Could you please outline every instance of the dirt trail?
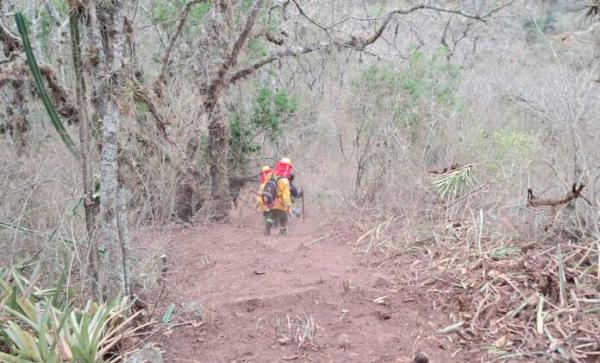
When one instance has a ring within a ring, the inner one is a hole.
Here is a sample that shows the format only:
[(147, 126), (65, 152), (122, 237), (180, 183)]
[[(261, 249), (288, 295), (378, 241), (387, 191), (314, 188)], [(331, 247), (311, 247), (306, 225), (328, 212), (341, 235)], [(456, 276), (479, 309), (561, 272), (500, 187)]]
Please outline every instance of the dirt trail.
[[(406, 362), (418, 351), (424, 352), (432, 362), (464, 361), (452, 356), (454, 349), (444, 337), (436, 334), (434, 330), (449, 323), (444, 314), (436, 311), (423, 295), (396, 277), (390, 264), (383, 268), (376, 258), (357, 253), (353, 245), (358, 233), (340, 225), (323, 223), (313, 219), (304, 223), (299, 219), (294, 219), (288, 236), (263, 236), (260, 216), (248, 212), (246, 217), (236, 219), (232, 224), (190, 228), (176, 232), (170, 232), (164, 242), (142, 241), (142, 248), (165, 249), (170, 263), (165, 291), (159, 310), (171, 302), (176, 303), (179, 314), (174, 323), (184, 323), (153, 339), (166, 349), (165, 362)], [(297, 342), (289, 341), (286, 336), (294, 337), (294, 329), (288, 330), (287, 318), (312, 317), (319, 328), (312, 344), (308, 340), (300, 349)], [(194, 319), (193, 310), (201, 305), (206, 321), (202, 325), (189, 323)], [(376, 304), (372, 300), (386, 295), (387, 306)], [(395, 269), (408, 269), (410, 263), (398, 261)], [(377, 273), (386, 276), (388, 280), (381, 278), (375, 283)], [(283, 324), (276, 324), (276, 317), (282, 318)]]

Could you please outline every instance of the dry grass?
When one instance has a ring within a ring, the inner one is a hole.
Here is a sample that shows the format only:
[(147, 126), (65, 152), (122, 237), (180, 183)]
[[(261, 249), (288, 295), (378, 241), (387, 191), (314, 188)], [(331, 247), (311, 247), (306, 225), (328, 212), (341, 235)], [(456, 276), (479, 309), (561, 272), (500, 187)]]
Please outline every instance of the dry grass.
[(318, 326), (312, 315), (303, 314), (292, 317), (286, 314), (285, 316), (280, 315), (276, 315), (274, 321), (274, 326), (277, 342), (284, 344), (292, 343), (297, 344), (299, 349), (308, 344), (313, 344), (318, 330)]

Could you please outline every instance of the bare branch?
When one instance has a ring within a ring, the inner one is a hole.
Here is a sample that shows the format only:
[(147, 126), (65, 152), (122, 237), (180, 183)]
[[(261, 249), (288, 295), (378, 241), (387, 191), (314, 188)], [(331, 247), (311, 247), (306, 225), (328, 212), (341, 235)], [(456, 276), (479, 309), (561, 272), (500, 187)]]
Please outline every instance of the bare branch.
[[(472, 22), (468, 22), (461, 32), (460, 36), (456, 39), (454, 34), (450, 28), (452, 22), (451, 18), (446, 24), (444, 28), (443, 34), (441, 40), (442, 45), (445, 47), (448, 52), (446, 56), (447, 60), (449, 60), (453, 57), (458, 46), (460, 42), (466, 38), (474, 23)], [(448, 37), (452, 38), (451, 39), (451, 44), (448, 43)]]
[(191, 8), (195, 5), (205, 2), (207, 0), (190, 0), (184, 7), (180, 14), (175, 33), (171, 37), (167, 48), (164, 54), (161, 59), (161, 69), (159, 75), (156, 80), (154, 90), (156, 94), (159, 98), (162, 94), (162, 86), (166, 80), (166, 76), (167, 68), (171, 58), (171, 54), (174, 47), (182, 31), (184, 26), (188, 19)]
[[(373, 34), (367, 37), (360, 37), (352, 34), (349, 41), (336, 41), (336, 44), (344, 46), (362, 49), (367, 46), (372, 44), (379, 39), (390, 22), (396, 15), (407, 15), (422, 10), (432, 10), (437, 12), (441, 12), (453, 14), (479, 21), (484, 22), (495, 13), (509, 6), (517, 0), (512, 0), (497, 7), (482, 15), (478, 14), (473, 14), (465, 12), (459, 9), (450, 9), (431, 5), (421, 4), (405, 9), (396, 9), (389, 12), (383, 17), (383, 23), (377, 28)], [(309, 17), (296, 0), (291, 0), (295, 5), (301, 15), (314, 25), (327, 33), (331, 39), (330, 30), (336, 25), (342, 23), (348, 19), (338, 22), (331, 26), (326, 26)], [(371, 21), (377, 19), (354, 19), (361, 21), (367, 20)]]
[(330, 42), (329, 43), (319, 44), (298, 48), (291, 48), (272, 53), (269, 57), (256, 62), (248, 67), (236, 72), (225, 81), (225, 85), (231, 84), (248, 77), (264, 66), (282, 58), (288, 57), (292, 57), (317, 51), (322, 50), (331, 46)]
[(222, 82), (224, 79), (228, 70), (235, 66), (238, 57), (254, 25), (256, 18), (264, 0), (256, 0), (251, 10), (244, 27), (238, 38), (234, 44), (229, 55), (228, 55), (226, 59), (221, 65), (217, 73), (217, 77), (213, 83), (213, 85), (217, 84), (214, 82)]

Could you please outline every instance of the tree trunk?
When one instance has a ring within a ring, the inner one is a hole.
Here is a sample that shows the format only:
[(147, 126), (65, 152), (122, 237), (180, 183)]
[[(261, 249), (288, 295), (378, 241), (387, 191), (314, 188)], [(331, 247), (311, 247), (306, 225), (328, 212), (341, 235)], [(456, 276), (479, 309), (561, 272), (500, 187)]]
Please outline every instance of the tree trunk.
[[(115, 95), (109, 94), (102, 103), (100, 117), (102, 121), (102, 139), (100, 203), (101, 231), (101, 249), (103, 252), (103, 270), (100, 275), (101, 283), (107, 284), (108, 280), (107, 272), (110, 271), (114, 272), (118, 271), (119, 262), (116, 257), (117, 247), (119, 242), (117, 218), (118, 213), (117, 206), (118, 180), (118, 135), (120, 124), (120, 116), (116, 107)], [(117, 272), (116, 278), (120, 278)]]
[(124, 4), (120, 1), (116, 0), (109, 3), (101, 0), (95, 0), (88, 8), (88, 22), (91, 51), (92, 57), (97, 57), (91, 61), (97, 68), (93, 70), (95, 79), (94, 106), (98, 117), (102, 124), (102, 143), (100, 173), (100, 248), (103, 252), (100, 259), (99, 282), (103, 295), (108, 292), (108, 273), (112, 272), (112, 278), (121, 282), (120, 287), (124, 288), (124, 275), (122, 259), (117, 258), (123, 253), (119, 249), (120, 243), (118, 218), (120, 212), (118, 207), (119, 171), (119, 155), (118, 139), (120, 124), (119, 99), (119, 91), (122, 86), (122, 73), (124, 62), (125, 28)]
[(99, 283), (98, 247), (94, 240), (95, 220), (97, 209), (92, 197), (93, 187), (92, 176), (89, 155), (91, 147), (88, 116), (86, 111), (87, 109), (87, 103), (85, 99), (85, 83), (82, 71), (83, 71), (81, 56), (81, 52), (79, 28), (79, 18), (80, 14), (74, 9), (69, 18), (70, 25), (71, 45), (76, 85), (75, 89), (76, 93), (78, 118), (80, 123), (79, 128), (81, 163), (82, 181), (84, 192), (84, 207), (85, 219), (89, 249), (88, 259), (92, 277), (92, 288), (96, 297), (100, 298), (102, 294)]
[(244, 27), (223, 63), (219, 66), (215, 77), (208, 88), (208, 94), (204, 104), (208, 117), (208, 157), (210, 167), (209, 171), (211, 182), (211, 197), (213, 204), (213, 220), (222, 221), (229, 219), (231, 203), (231, 197), (229, 192), (228, 167), (228, 161), (229, 137), (226, 123), (221, 108), (220, 99), (223, 92), (231, 83), (227, 78), (229, 71), (236, 66), (240, 53), (253, 29), (257, 16), (264, 0), (255, 0), (246, 20)]
[(231, 202), (228, 185), (228, 160), (229, 138), (228, 131), (218, 98), (212, 94), (205, 103), (205, 109), (208, 115), (208, 156), (210, 168), (209, 171), (211, 182), (211, 197), (213, 205), (213, 214), (212, 219), (218, 221), (223, 221), (229, 218)]

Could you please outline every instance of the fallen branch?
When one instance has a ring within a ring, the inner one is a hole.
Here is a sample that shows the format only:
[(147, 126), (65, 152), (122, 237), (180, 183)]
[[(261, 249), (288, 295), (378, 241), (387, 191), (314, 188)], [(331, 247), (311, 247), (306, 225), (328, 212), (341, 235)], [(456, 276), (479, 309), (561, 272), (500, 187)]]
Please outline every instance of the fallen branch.
[(542, 198), (534, 196), (531, 188), (528, 189), (527, 202), (527, 206), (533, 207), (542, 206), (556, 206), (560, 205), (565, 204), (580, 197), (582, 197), (581, 192), (585, 185), (580, 183), (574, 183), (571, 190), (564, 197), (552, 198)]
[(437, 174), (435, 175), (443, 174), (447, 173), (447, 172), (456, 170), (462, 167), (458, 164), (453, 164), (448, 167), (444, 168), (440, 170), (432, 170), (428, 172), (431, 174)]
[(319, 242), (331, 236), (331, 234), (326, 234), (310, 242), (304, 244), (305, 248), (306, 247)]

